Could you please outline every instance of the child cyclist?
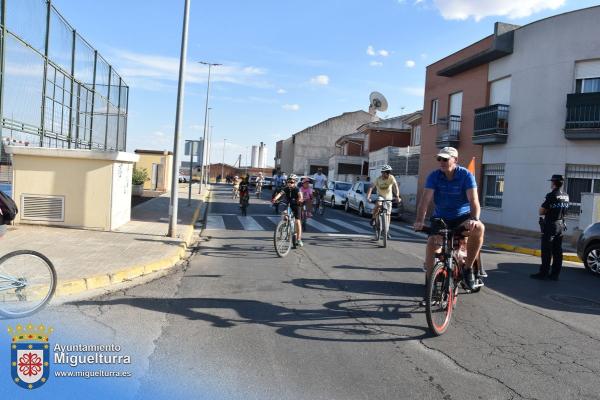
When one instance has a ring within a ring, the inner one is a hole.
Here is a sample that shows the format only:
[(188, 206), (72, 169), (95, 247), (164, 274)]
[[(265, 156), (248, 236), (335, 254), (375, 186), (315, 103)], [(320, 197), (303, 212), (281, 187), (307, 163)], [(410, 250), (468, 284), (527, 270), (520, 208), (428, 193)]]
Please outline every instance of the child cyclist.
[(312, 218), (312, 210), (314, 195), (313, 189), (310, 183), (310, 178), (303, 178), (302, 183), (300, 190), (301, 191), (304, 203), (306, 206), (307, 218)]

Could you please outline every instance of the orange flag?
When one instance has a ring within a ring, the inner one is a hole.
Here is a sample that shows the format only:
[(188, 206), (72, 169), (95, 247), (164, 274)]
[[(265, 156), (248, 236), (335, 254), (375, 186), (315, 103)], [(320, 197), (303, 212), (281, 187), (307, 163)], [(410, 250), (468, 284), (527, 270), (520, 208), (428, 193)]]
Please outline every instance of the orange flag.
[(467, 168), (474, 176), (475, 174), (475, 157), (472, 157), (472, 159), (469, 164)]

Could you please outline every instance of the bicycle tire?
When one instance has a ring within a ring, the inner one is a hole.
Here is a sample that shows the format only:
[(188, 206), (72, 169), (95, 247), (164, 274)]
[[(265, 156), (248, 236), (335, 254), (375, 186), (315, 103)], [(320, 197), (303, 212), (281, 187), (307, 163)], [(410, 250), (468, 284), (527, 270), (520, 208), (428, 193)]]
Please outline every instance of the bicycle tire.
[(278, 256), (283, 258), (290, 252), (292, 244), (292, 239), (289, 227), (289, 221), (280, 221), (277, 225), (274, 232), (274, 244), (275, 250)]
[(383, 247), (386, 248), (388, 239), (387, 234), (388, 236), (387, 228), (386, 217), (385, 213), (380, 212), (379, 218), (380, 220), (381, 229), (381, 233), (380, 235), (382, 238), (383, 243)]
[(381, 233), (380, 226), (380, 222), (379, 218), (376, 218), (375, 221), (374, 229), (375, 233), (375, 241), (378, 242), (380, 238)]
[[(453, 288), (449, 287), (449, 281), (450, 277), (447, 269), (442, 262), (438, 262), (434, 267), (430, 278), (427, 283), (426, 302), (426, 317), (429, 328), (435, 336), (439, 336), (445, 333), (450, 324), (454, 305), (454, 295)], [(438, 323), (434, 315), (434, 307), (441, 307), (440, 314), (436, 314), (442, 317), (442, 322)]]
[(30, 306), (20, 303), (21, 307), (20, 310), (7, 308), (7, 299), (10, 300), (12, 294), (8, 289), (0, 292), (0, 315), (9, 318), (22, 318), (34, 314), (43, 308), (51, 300), (55, 293), (57, 282), (57, 277), (55, 269), (51, 261), (45, 256), (38, 252), (30, 250), (17, 250), (4, 255), (0, 259), (0, 273), (15, 279), (12, 275), (19, 276), (14, 274), (10, 275), (5, 271), (11, 268), (11, 262), (15, 264), (16, 270), (22, 276), (16, 279), (25, 279), (22, 275), (28, 272), (37, 273), (37, 268), (28, 263), (23, 268), (23, 265), (18, 265), (20, 256), (28, 256), (36, 258), (40, 266), (45, 267), (48, 274), (47, 278), (48, 280), (47, 285), (43, 282), (36, 285), (26, 285), (25, 288), (30, 287), (30, 291), (23, 294), (23, 290), (17, 288), (14, 292), (15, 299), (19, 302), (23, 301), (22, 296), (33, 296), (33, 298), (40, 298), (39, 301)]

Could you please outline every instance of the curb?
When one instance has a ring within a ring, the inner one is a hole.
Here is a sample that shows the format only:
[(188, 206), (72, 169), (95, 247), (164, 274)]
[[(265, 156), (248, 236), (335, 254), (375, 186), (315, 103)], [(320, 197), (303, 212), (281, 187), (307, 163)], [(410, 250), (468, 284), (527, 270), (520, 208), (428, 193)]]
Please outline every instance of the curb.
[[(534, 249), (512, 245), (507, 244), (495, 243), (487, 245), (491, 248), (503, 250), (511, 252), (540, 257), (542, 252), (538, 249)], [(567, 261), (571, 262), (582, 263), (582, 260), (574, 253), (563, 253), (563, 261)]]
[(69, 296), (79, 294), (91, 290), (105, 288), (137, 278), (145, 276), (155, 272), (171, 268), (177, 264), (185, 255), (191, 243), (196, 221), (200, 215), (202, 207), (207, 205), (207, 201), (210, 196), (211, 190), (208, 190), (206, 195), (201, 199), (201, 203), (194, 212), (190, 223), (184, 231), (182, 235), (183, 240), (179, 245), (175, 253), (167, 257), (145, 264), (133, 265), (114, 272), (87, 277), (74, 279), (58, 283), (56, 288), (55, 297)]

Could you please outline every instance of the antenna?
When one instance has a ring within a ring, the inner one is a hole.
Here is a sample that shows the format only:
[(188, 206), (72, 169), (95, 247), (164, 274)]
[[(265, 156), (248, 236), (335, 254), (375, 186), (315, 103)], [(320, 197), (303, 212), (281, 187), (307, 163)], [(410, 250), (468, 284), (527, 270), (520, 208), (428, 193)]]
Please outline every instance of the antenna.
[(380, 93), (375, 91), (370, 94), (369, 99), (370, 99), (369, 112), (370, 114), (375, 115), (377, 111), (382, 111), (382, 112), (386, 111), (388, 107), (388, 103), (385, 97)]

